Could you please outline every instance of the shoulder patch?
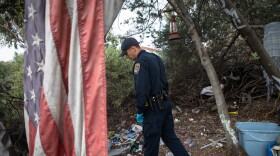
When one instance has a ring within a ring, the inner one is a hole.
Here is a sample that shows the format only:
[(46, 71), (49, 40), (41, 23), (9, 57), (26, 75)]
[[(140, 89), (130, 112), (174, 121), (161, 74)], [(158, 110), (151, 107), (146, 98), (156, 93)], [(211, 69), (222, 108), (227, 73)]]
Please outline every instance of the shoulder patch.
[(140, 70), (140, 63), (136, 63), (134, 67), (134, 74), (138, 74)]

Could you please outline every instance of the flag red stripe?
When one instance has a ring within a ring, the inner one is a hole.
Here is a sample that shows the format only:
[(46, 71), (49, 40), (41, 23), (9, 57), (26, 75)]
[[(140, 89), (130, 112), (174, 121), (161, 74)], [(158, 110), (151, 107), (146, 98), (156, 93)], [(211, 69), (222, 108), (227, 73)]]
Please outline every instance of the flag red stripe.
[(104, 52), (104, 35), (103, 12), (103, 1), (97, 0), (91, 0), (87, 1), (81, 0), (77, 0), (78, 10), (78, 24), (80, 40), (81, 52), (82, 63), (83, 85), (84, 92), (85, 110), (85, 128), (86, 150), (87, 155), (99, 156), (108, 155), (107, 138), (107, 131), (106, 108), (106, 84)]
[(66, 90), (66, 94), (68, 94), (68, 77), (69, 57), (70, 44), (71, 30), (71, 21), (67, 10), (66, 1), (64, 0), (50, 0), (50, 17), (51, 29), (53, 37), (56, 47), (57, 53), (61, 67), (64, 85)]
[[(50, 20), (53, 39), (56, 47), (57, 54), (61, 68), (64, 86), (65, 86), (66, 94), (68, 94), (69, 90), (68, 83), (68, 79), (69, 58), (70, 44), (71, 34), (71, 21), (67, 10), (66, 1), (64, 1), (50, 0)], [(74, 129), (72, 124), (72, 120), (70, 112), (68, 103), (67, 102), (64, 109), (63, 122), (63, 126), (61, 125), (59, 126), (63, 127), (63, 143), (66, 155), (75, 155), (74, 140)]]
[(59, 140), (59, 131), (57, 126), (51, 113), (50, 112), (48, 104), (47, 104), (44, 92), (44, 89), (42, 89), (42, 91), (40, 103), (40, 113), (41, 111), (40, 118), (40, 124), (39, 122), (40, 129), (39, 133), (40, 133), (41, 144), (44, 151), (46, 155), (65, 155), (62, 153), (64, 153), (62, 145), (60, 141)]
[(63, 139), (65, 151), (65, 155), (68, 156), (73, 156), (77, 154), (75, 154), (74, 141), (74, 130), (71, 120), (72, 122), (72, 118), (71, 117), (68, 102), (65, 107), (64, 112), (65, 112), (63, 122), (64, 120), (63, 129)]
[(28, 137), (29, 141), (29, 155), (32, 156), (34, 155), (34, 148), (36, 133), (36, 129), (33, 124), (33, 122), (29, 120), (29, 125), (28, 123), (29, 129), (29, 139)]

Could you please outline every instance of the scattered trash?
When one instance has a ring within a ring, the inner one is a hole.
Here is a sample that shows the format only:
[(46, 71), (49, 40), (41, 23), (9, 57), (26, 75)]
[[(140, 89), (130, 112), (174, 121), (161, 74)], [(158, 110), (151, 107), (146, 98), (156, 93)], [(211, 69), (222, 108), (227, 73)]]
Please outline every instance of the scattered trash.
[(125, 146), (127, 147), (122, 147), (117, 149), (113, 149), (109, 150), (108, 155), (110, 156), (114, 156), (119, 155), (123, 152), (129, 149), (131, 147), (129, 146)]
[(108, 138), (113, 137), (111, 136), (115, 135), (115, 131), (109, 131), (108, 134)]
[(201, 111), (200, 110), (199, 108), (194, 108), (193, 110), (192, 108), (192, 113), (197, 114)]
[(201, 135), (207, 136), (209, 134), (217, 134), (219, 133), (215, 131), (211, 131), (204, 128), (203, 131), (202, 133), (201, 131)]
[(140, 142), (140, 137), (144, 134), (142, 133), (138, 134), (138, 135), (132, 144), (130, 149), (130, 153), (135, 152), (136, 153), (140, 151), (141, 152), (142, 151), (142, 147), (143, 147)]
[[(164, 155), (167, 156), (174, 156), (172, 152), (168, 152)], [(189, 156), (191, 156), (191, 154), (192, 153), (188, 152)]]
[(108, 150), (110, 150), (112, 145), (111, 142), (108, 141)]
[(179, 119), (175, 118), (174, 121), (174, 123), (179, 123), (181, 121)]
[(187, 132), (183, 131), (177, 131), (178, 134), (182, 136), (186, 136), (187, 134)]
[(231, 115), (238, 115), (238, 111), (233, 111), (235, 112), (228, 112), (230, 116)]
[(207, 147), (210, 146), (218, 148), (224, 147), (222, 146), (224, 145), (218, 142), (225, 142), (226, 138), (224, 136), (224, 138), (216, 140), (217, 141), (215, 141), (211, 139), (207, 139), (212, 142), (208, 144), (201, 147), (200, 146), (200, 150), (202, 150)]
[(195, 141), (192, 139), (187, 139), (184, 143), (188, 145), (190, 146), (188, 147), (192, 147), (195, 146)]
[(215, 146), (216, 148), (220, 148), (223, 147), (223, 144), (218, 142)]
[[(108, 155), (111, 156), (119, 155), (126, 151), (130, 149), (130, 154), (137, 153), (141, 153), (143, 149), (143, 145), (142, 128), (143, 130), (142, 126), (136, 124), (132, 124), (131, 127), (132, 128), (128, 130), (124, 129), (120, 130), (120, 133), (116, 133), (115, 131), (109, 131), (108, 134)], [(122, 124), (125, 124), (123, 121)]]
[(202, 119), (198, 122), (204, 123), (205, 121), (206, 120)]
[[(127, 152), (131, 153), (126, 155), (129, 156), (133, 156), (136, 152), (138, 156), (138, 154), (142, 154), (144, 141), (142, 130), (143, 129), (142, 126), (136, 124), (132, 124), (130, 130), (122, 129), (119, 134), (114, 131), (109, 131), (108, 134), (109, 137), (108, 142), (108, 155), (110, 156), (114, 156), (124, 154), (124, 152), (129, 153)], [(161, 137), (159, 145), (161, 146), (165, 145)], [(170, 151), (167, 156), (174, 156)], [(195, 142), (191, 142), (189, 146), (193, 146)], [(175, 118), (174, 122), (179, 122), (179, 120)]]
[(228, 113), (231, 115), (238, 115), (238, 109), (239, 107), (237, 101), (234, 101), (232, 105), (231, 103), (228, 107)]
[(138, 141), (132, 145), (130, 151), (130, 153), (135, 153), (142, 152), (143, 145)]
[(141, 152), (143, 147), (143, 146), (144, 145), (140, 144), (137, 151), (136, 152), (140, 151)]
[(178, 113), (177, 110), (173, 109), (172, 108), (172, 113), (174, 116)]
[(196, 124), (197, 123), (199, 122), (197, 121), (192, 121), (192, 123)]
[(162, 139), (161, 137), (160, 140), (160, 146), (166, 145), (165, 144)]
[(132, 125), (132, 129), (135, 133), (139, 133), (142, 132), (142, 126), (134, 124)]
[(181, 113), (182, 113), (182, 109), (178, 106), (176, 106), (177, 110)]
[(194, 119), (193, 118), (189, 118), (189, 121), (194, 121)]
[(174, 156), (172, 152), (168, 152), (168, 154), (167, 152), (165, 156)]
[(195, 141), (194, 143), (193, 139), (189, 145), (189, 147), (191, 147), (195, 146)]
[[(209, 96), (213, 96), (214, 94), (212, 88), (212, 86), (208, 86), (208, 87), (203, 88), (201, 92), (200, 93), (200, 94)], [(222, 89), (226, 86), (224, 84), (220, 84), (221, 89)]]
[(122, 121), (121, 125), (122, 127), (125, 126), (126, 122), (125, 120), (123, 121)]

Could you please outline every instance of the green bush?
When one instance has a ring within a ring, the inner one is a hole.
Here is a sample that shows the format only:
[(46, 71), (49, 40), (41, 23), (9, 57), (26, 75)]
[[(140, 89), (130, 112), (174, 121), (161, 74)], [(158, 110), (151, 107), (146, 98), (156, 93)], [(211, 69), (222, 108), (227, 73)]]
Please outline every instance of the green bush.
[(132, 69), (133, 67), (133, 62), (129, 60), (124, 57), (119, 57), (120, 53), (120, 50), (118, 50), (114, 47), (113, 46), (109, 46), (105, 49), (106, 57), (106, 67), (107, 87), (107, 101), (109, 106), (118, 107), (120, 107), (122, 103), (124, 103), (125, 99), (132, 93), (134, 88), (133, 79)]

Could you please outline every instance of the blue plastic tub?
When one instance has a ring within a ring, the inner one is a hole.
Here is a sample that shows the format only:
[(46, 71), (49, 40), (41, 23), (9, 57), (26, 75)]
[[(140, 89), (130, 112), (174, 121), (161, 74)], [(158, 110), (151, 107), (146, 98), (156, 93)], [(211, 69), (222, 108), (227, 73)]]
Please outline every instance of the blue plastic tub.
[(277, 140), (277, 139), (280, 135), (280, 127), (277, 126), (279, 125), (275, 123), (263, 122), (236, 122), (235, 126), (237, 127), (238, 133), (239, 141), (241, 145), (246, 151), (249, 156), (266, 156), (266, 150), (267, 146)]

